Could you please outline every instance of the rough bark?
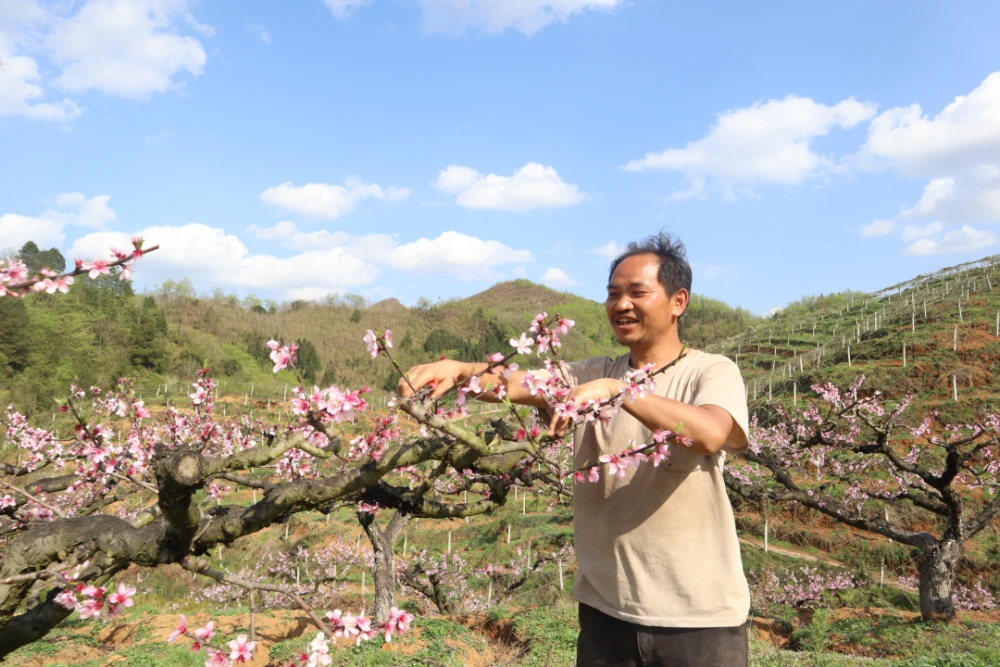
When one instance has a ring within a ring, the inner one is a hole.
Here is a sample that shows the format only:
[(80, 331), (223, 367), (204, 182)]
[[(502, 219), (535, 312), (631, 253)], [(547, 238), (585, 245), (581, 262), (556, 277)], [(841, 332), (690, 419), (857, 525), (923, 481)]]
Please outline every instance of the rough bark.
[(396, 510), (385, 528), (381, 528), (371, 515), (364, 515), (369, 518), (362, 517), (362, 525), (372, 545), (375, 558), (375, 606), (374, 617), (377, 624), (383, 624), (388, 620), (390, 609), (396, 605), (396, 574), (394, 554), (394, 547), (400, 533), (407, 523), (409, 516), (401, 511)]
[(949, 539), (935, 543), (932, 547), (924, 549), (919, 575), (919, 590), (921, 617), (923, 621), (950, 621), (956, 616), (952, 596), (956, 570), (962, 551), (962, 541)]

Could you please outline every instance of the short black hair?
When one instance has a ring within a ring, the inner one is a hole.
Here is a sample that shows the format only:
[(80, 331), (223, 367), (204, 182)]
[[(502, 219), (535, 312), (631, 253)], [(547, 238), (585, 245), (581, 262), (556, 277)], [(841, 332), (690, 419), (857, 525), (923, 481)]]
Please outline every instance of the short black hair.
[(692, 270), (687, 260), (685, 247), (679, 239), (666, 232), (662, 231), (638, 242), (634, 241), (629, 243), (624, 250), (611, 264), (609, 274), (609, 282), (619, 264), (629, 257), (642, 254), (653, 254), (659, 259), (659, 266), (657, 274), (658, 281), (664, 288), (668, 295), (673, 295), (682, 288), (687, 290), (690, 296), (692, 281)]

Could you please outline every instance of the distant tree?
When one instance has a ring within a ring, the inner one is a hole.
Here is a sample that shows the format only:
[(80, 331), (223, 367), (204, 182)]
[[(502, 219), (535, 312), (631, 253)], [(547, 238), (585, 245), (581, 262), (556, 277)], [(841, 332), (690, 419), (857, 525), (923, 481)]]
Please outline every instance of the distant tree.
[(0, 371), (6, 366), (10, 371), (16, 372), (24, 370), (28, 363), (28, 355), (31, 348), (30, 319), (24, 301), (13, 299), (0, 299)]
[(171, 299), (180, 297), (195, 298), (197, 294), (195, 289), (190, 279), (185, 278), (178, 281), (171, 280), (167, 280), (156, 286), (153, 293), (156, 298)]
[(147, 295), (139, 304), (133, 326), (131, 328), (131, 342), (130, 361), (136, 368), (143, 368), (159, 372), (163, 370), (168, 355), (164, 337), (167, 331), (166, 319), (163, 310), (158, 307), (154, 298)]
[(320, 359), (317, 349), (311, 341), (305, 338), (302, 338), (295, 341), (298, 346), (297, 357), (297, 367), (303, 378), (311, 383), (315, 383), (318, 371), (322, 368)]
[(263, 301), (256, 295), (252, 293), (245, 295), (242, 301), (243, 308), (257, 312), (266, 312)]
[(351, 323), (359, 323), (362, 318), (362, 313), (360, 309), (355, 309), (350, 318)]
[(44, 251), (40, 250), (38, 246), (32, 241), (28, 241), (21, 248), (16, 255), (26, 264), (30, 273), (34, 274), (44, 268), (60, 273), (64, 272), (66, 267), (66, 261), (62, 254), (54, 247)]
[(349, 307), (360, 309), (364, 309), (368, 307), (368, 302), (366, 298), (360, 295), (350, 293), (346, 293), (340, 297), (342, 302)]
[(439, 328), (431, 331), (425, 340), (423, 348), (426, 352), (433, 354), (438, 354), (447, 350), (459, 350), (465, 342), (464, 339), (444, 329)]

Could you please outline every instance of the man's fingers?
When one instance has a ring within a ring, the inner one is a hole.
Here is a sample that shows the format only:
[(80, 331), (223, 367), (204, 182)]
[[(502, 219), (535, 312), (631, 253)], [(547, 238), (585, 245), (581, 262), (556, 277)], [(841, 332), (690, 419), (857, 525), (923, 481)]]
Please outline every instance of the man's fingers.
[(567, 419), (566, 417), (553, 414), (549, 426), (549, 434), (556, 437), (561, 437), (564, 435), (566, 427)]
[(440, 380), (435, 380), (432, 384), (436, 387), (431, 395), (431, 400), (436, 400), (440, 398), (456, 384), (452, 379), (442, 379)]

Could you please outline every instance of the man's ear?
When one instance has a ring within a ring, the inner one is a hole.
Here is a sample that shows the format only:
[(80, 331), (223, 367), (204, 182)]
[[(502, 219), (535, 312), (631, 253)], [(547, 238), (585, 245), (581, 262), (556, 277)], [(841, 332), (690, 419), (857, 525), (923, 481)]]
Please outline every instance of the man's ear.
[(672, 316), (679, 318), (683, 315), (689, 303), (690, 297), (688, 290), (684, 288), (680, 288), (674, 294), (669, 297)]

